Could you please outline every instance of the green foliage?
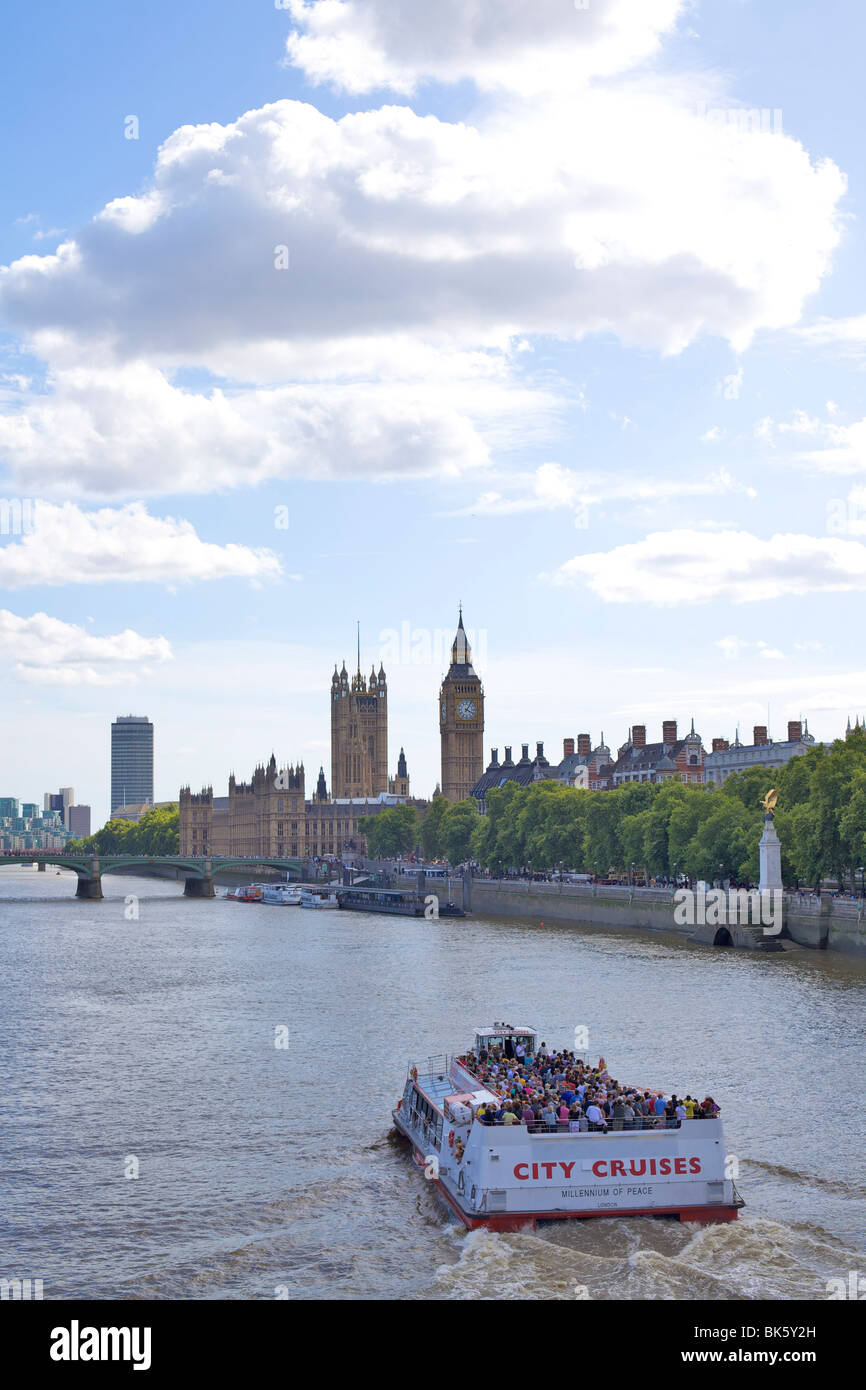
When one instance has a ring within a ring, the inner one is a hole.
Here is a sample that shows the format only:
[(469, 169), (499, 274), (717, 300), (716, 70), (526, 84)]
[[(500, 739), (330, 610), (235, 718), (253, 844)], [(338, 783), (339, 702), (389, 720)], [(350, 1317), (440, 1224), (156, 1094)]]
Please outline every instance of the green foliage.
[(67, 843), (67, 851), (71, 853), (124, 854), (134, 855), (163, 856), (179, 854), (179, 809), (177, 803), (168, 807), (149, 810), (138, 822), (116, 819), (109, 820), (104, 827), (91, 836)]
[(443, 857), (445, 852), (442, 831), (443, 820), (449, 809), (450, 803), (446, 797), (440, 795), (434, 797), (421, 823), (420, 832), (420, 842), (423, 853), (427, 860)]
[(406, 804), (388, 808), (376, 815), (362, 817), (359, 821), (359, 830), (365, 835), (370, 855), (375, 858), (390, 858), (413, 851), (418, 846), (419, 834), (419, 820), (417, 810), (414, 806)]
[(856, 871), (866, 863), (866, 730), (855, 730), (846, 740), (837, 740), (829, 750), (819, 745), (781, 768), (750, 768), (729, 777), (721, 787), (687, 784), (673, 778), (657, 784), (635, 783), (607, 792), (591, 792), (544, 782), (522, 788), (511, 782), (488, 793), (486, 815), (476, 819), (471, 838), (471, 856), (494, 871), (525, 868), (553, 869), (560, 864), (579, 872), (626, 875), (632, 864), (651, 877), (684, 874), (692, 880), (758, 880), (758, 846), (763, 824), (762, 798), (774, 786), (780, 791), (776, 822), (783, 848), (783, 877), (788, 884), (798, 880), (811, 884), (827, 878), (860, 883)]
[(452, 866), (470, 859), (472, 852), (472, 836), (476, 825), (480, 818), (475, 801), (468, 800), (451, 805), (443, 819), (442, 832), (446, 856)]

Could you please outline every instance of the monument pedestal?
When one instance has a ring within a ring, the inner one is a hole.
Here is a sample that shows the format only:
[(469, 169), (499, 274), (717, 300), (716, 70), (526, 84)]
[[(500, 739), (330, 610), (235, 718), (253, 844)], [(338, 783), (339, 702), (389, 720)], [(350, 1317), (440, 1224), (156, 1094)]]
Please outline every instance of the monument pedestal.
[(764, 829), (759, 845), (760, 877), (759, 887), (761, 891), (781, 890), (783, 886), (781, 872), (781, 845), (776, 831), (772, 812), (768, 812), (764, 819)]

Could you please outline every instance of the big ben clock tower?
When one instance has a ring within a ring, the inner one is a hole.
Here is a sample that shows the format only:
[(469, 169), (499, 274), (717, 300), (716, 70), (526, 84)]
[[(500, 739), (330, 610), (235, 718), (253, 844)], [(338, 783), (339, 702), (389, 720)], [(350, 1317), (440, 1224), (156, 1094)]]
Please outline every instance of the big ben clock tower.
[(452, 649), (451, 665), (440, 689), (439, 712), (441, 743), (441, 787), (443, 795), (454, 802), (467, 799), (483, 772), (484, 695), (481, 681), (471, 665), (471, 651), (463, 625), (461, 605), (459, 623)]

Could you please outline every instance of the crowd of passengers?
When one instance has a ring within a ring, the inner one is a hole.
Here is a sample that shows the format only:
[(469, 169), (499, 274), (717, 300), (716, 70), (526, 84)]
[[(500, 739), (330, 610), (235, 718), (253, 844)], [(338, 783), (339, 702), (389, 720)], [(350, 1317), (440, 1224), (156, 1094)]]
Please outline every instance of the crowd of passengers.
[(569, 1051), (550, 1053), (543, 1041), (534, 1057), (527, 1054), (524, 1044), (506, 1039), (505, 1048), (482, 1049), (461, 1060), (499, 1100), (480, 1106), (474, 1118), (483, 1124), (524, 1124), (536, 1131), (607, 1131), (664, 1128), (678, 1128), (683, 1119), (713, 1118), (721, 1112), (712, 1097), (670, 1096), (620, 1084), (609, 1072), (603, 1057), (592, 1067)]

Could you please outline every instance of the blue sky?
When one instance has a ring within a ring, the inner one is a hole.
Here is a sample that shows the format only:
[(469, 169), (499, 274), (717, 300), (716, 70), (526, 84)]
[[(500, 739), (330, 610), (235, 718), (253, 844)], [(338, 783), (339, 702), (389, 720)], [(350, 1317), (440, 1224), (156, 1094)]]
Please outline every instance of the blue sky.
[(694, 719), (705, 740), (769, 720), (777, 737), (801, 713), (828, 740), (866, 703), (858, 638), (866, 573), (866, 297), (863, 284), (862, 9), (851, 2), (596, 0), (585, 12), (555, 0), (483, 0), (470, 18), (461, 4), (294, 5), (83, 6), (12, 15), (0, 75), (16, 138), (5, 147), (0, 218), (0, 498), (39, 500), (29, 534), (0, 534), (3, 756), (1, 794), (37, 800), (46, 789), (72, 784), (100, 823), (108, 809), (109, 722), (117, 713), (147, 713), (156, 723), (156, 796), (242, 774), (268, 754), (328, 769), (328, 687), (333, 661), (351, 660), (358, 617), (366, 666), (389, 654), (391, 764), (405, 745), (414, 791), (428, 796), (438, 776), (437, 686), (461, 599), (487, 693), (486, 747), (544, 740), (549, 755), (582, 730), (617, 746), (635, 721), (658, 738), (662, 718)]

